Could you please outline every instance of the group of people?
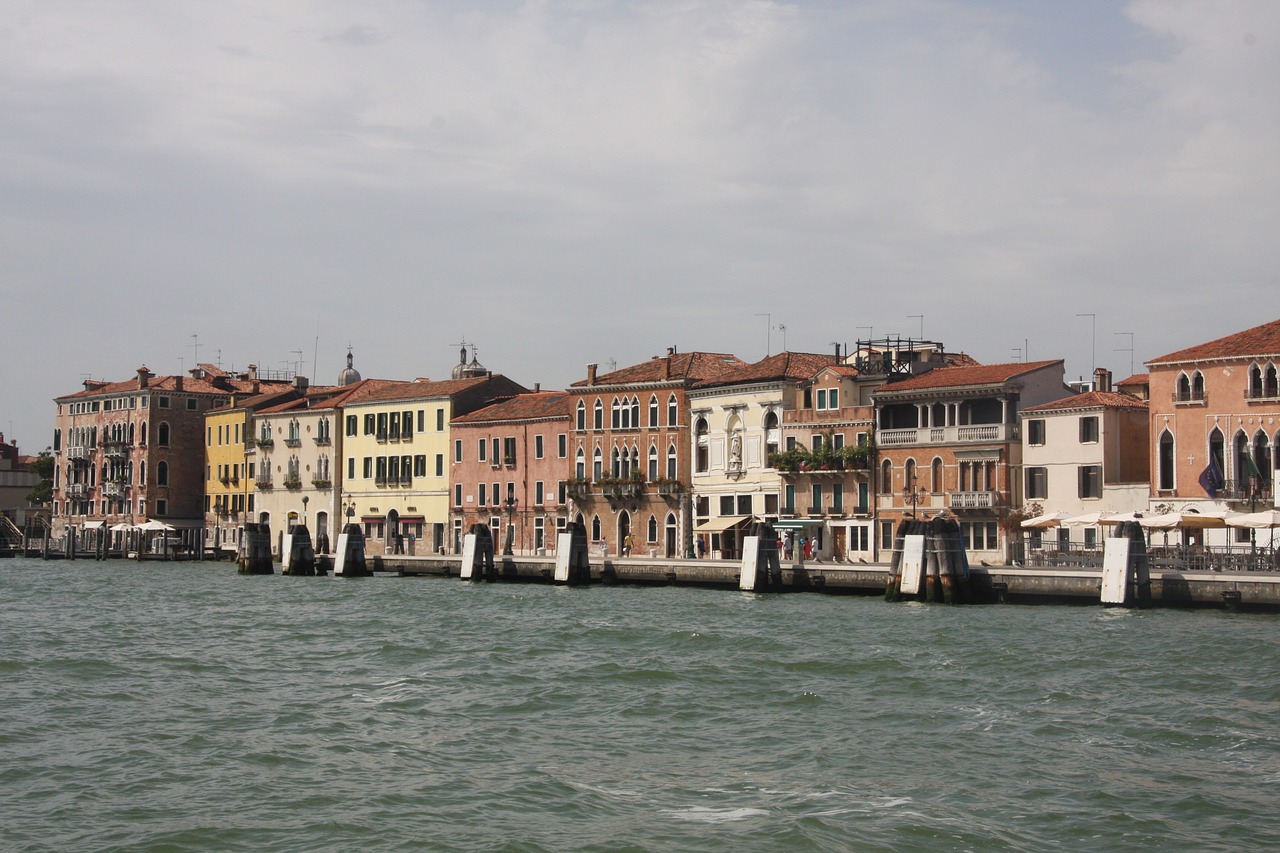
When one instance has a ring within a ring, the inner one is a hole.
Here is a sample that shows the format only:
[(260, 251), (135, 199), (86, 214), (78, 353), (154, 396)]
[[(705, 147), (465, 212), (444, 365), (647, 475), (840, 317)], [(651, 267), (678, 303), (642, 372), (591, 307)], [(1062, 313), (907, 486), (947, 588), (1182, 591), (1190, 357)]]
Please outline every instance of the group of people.
[[(779, 540), (778, 544), (785, 560), (793, 560), (793, 553), (799, 558), (806, 560), (814, 559), (816, 545), (815, 540), (807, 536), (802, 532), (795, 536), (788, 530)], [(698, 536), (694, 540), (694, 548), (698, 559), (704, 558), (706, 553), (706, 543), (704, 537)], [(621, 556), (628, 557), (632, 554), (634, 543), (631, 534), (627, 533), (623, 540)], [(601, 537), (599, 544), (601, 558), (608, 557), (608, 544), (605, 538)]]

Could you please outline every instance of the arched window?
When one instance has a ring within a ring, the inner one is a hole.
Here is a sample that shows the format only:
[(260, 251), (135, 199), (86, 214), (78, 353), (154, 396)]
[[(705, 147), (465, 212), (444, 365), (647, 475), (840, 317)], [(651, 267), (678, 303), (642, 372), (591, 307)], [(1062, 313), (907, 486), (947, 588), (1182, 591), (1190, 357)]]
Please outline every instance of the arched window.
[(600, 480), (603, 475), (603, 457), (601, 449), (598, 447), (594, 449), (593, 460), (593, 472), (592, 476), (593, 480)]
[(576, 429), (580, 431), (585, 431), (586, 427), (586, 411), (585, 402), (581, 400), (578, 401), (576, 415)]
[(164, 447), (169, 445), (170, 431), (169, 424), (166, 422), (161, 422), (158, 427), (157, 438), (158, 445)]
[(1182, 401), (1186, 401), (1191, 399), (1191, 387), (1190, 380), (1186, 373), (1180, 373), (1177, 380), (1176, 387), (1176, 399)]
[(667, 409), (667, 426), (672, 427), (677, 426), (679, 422), (678, 413), (678, 403), (676, 395), (672, 393), (669, 398)]
[(630, 406), (631, 410), (631, 426), (638, 429), (641, 425), (640, 418), (640, 403), (637, 397), (633, 396)]
[(1273, 398), (1280, 396), (1280, 382), (1278, 382), (1277, 368), (1274, 363), (1268, 363), (1264, 372), (1263, 377), (1262, 393), (1264, 397)]
[(649, 426), (653, 428), (660, 426), (659, 417), (659, 403), (656, 395), (651, 395), (649, 406)]
[(656, 445), (650, 445), (648, 456), (648, 479), (652, 481), (659, 478), (659, 454)]
[(905, 462), (904, 469), (904, 491), (911, 492), (916, 490), (918, 484), (917, 482), (916, 463), (914, 459), (909, 459)]
[(1265, 433), (1260, 430), (1254, 434), (1252, 450), (1252, 459), (1260, 477), (1259, 491), (1264, 491), (1271, 481), (1271, 468)]
[(603, 403), (600, 399), (596, 399), (594, 406), (594, 429), (598, 431), (602, 430), (604, 421), (603, 419), (604, 411)]
[(599, 541), (601, 537), (601, 521), (598, 515), (594, 515), (592, 519), (591, 528), (591, 537), (592, 541)]
[(677, 479), (678, 473), (677, 456), (677, 452), (674, 444), (669, 446), (667, 454), (667, 467), (666, 478), (673, 480)]
[(1261, 367), (1256, 363), (1250, 366), (1248, 377), (1248, 396), (1255, 398), (1263, 397), (1263, 379)]
[(614, 398), (611, 405), (611, 427), (616, 430), (623, 426), (622, 417), (622, 405), (618, 399)]
[(1191, 378), (1191, 399), (1198, 400), (1203, 400), (1205, 397), (1204, 376), (1198, 369)]
[(630, 463), (630, 472), (638, 474), (640, 472), (639, 455), (638, 447), (633, 446), (631, 450)]
[(586, 476), (586, 467), (585, 454), (582, 448), (578, 448), (575, 461), (575, 477), (583, 480)]
[(888, 495), (893, 493), (893, 469), (892, 462), (886, 458), (881, 465), (881, 474), (879, 488), (880, 493)]
[(935, 457), (931, 465), (931, 492), (937, 494), (943, 492), (943, 463), (941, 458)]
[(141, 425), (141, 429), (140, 434), (141, 438), (140, 443), (142, 445), (146, 445), (147, 441), (147, 437), (148, 425), (145, 421)]
[(1173, 490), (1175, 479), (1174, 475), (1175, 467), (1175, 444), (1173, 435), (1166, 429), (1161, 433), (1158, 444), (1158, 480), (1157, 489), (1162, 490)]
[(621, 467), (618, 448), (616, 447), (612, 449), (611, 458), (611, 468), (612, 476), (617, 477), (622, 476), (623, 472)]

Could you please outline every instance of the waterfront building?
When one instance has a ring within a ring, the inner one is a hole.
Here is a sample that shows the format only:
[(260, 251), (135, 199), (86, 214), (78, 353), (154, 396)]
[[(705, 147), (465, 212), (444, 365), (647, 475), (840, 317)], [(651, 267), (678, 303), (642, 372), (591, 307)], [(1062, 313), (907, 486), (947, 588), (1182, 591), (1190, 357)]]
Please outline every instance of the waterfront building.
[[(1023, 506), (1021, 514), (1028, 517), (1058, 513), (1075, 518), (1095, 513), (1135, 513), (1147, 509), (1150, 477), (1148, 444), (1149, 418), (1147, 403), (1131, 395), (1112, 390), (1110, 373), (1104, 368), (1096, 369), (1092, 390), (1048, 403), (1025, 407), (1021, 413)], [(1029, 530), (1027, 535), (1031, 549), (1099, 549), (1106, 528), (1096, 524), (1081, 527), (1061, 526), (1051, 531)]]
[(872, 393), (887, 380), (887, 376), (874, 370), (864, 375), (853, 365), (844, 360), (819, 370), (806, 384), (797, 405), (783, 415), (782, 452), (775, 467), (781, 472), (783, 487), (783, 515), (778, 527), (811, 540), (814, 557), (842, 561), (873, 560), (875, 555), (874, 506), (869, 465), (873, 458), (874, 407)]
[(185, 375), (156, 376), (143, 365), (132, 380), (120, 382), (86, 380), (82, 391), (54, 399), (56, 408), (53, 449), (55, 466), (51, 522), (54, 536), (60, 538), (71, 528), (81, 533), (111, 526), (135, 526), (154, 519), (177, 531), (178, 545), (191, 549), (198, 543), (204, 522), (205, 450), (205, 417), (210, 410), (226, 405), (232, 395), (260, 393), (266, 387), (289, 387), (292, 376), (261, 376), (252, 364), (246, 373), (232, 375), (211, 364), (199, 364)]
[(252, 418), (255, 411), (303, 397), (303, 380), (297, 378), (295, 383), (285, 386), (273, 386), (263, 394), (230, 394), (226, 405), (210, 409), (205, 416), (204, 516), (205, 520), (204, 538), (206, 551), (234, 555), (238, 549), (245, 521), (255, 521), (254, 455), (257, 449)]
[(409, 382), (380, 381), (352, 393), (342, 404), (342, 487), (340, 510), (346, 520), (363, 525), (368, 554), (446, 550), (451, 507), (450, 472), (446, 462), (451, 452), (450, 425), (453, 418), (528, 390), (502, 375), (493, 374), (478, 365), (460, 364), (452, 379), (437, 381), (422, 379)]
[(973, 363), (944, 366), (886, 383), (874, 392), (876, 426), (878, 515), (883, 558), (887, 558), (896, 524), (909, 515), (925, 517), (944, 512), (957, 517), (967, 549), (973, 559), (997, 562), (1005, 560), (1009, 538), (999, 522), (1023, 503), (1020, 480), (1022, 445), (1019, 435), (1019, 412), (1024, 408), (1070, 396), (1073, 392), (1063, 382), (1063, 360), (984, 365)]
[(686, 557), (693, 554), (692, 505), (689, 496), (692, 449), (688, 393), (700, 383), (728, 377), (746, 364), (731, 354), (699, 352), (681, 353), (670, 347), (665, 355), (600, 375), (595, 364), (587, 365), (587, 377), (568, 388), (571, 421), (570, 448), (574, 474), (568, 485), (571, 518), (583, 524), (593, 548), (605, 547), (614, 555), (630, 535), (636, 553)]
[[(688, 393), (692, 429), (690, 439), (691, 477), (694, 535), (702, 540), (704, 554), (725, 559), (740, 559), (742, 538), (750, 534), (753, 522), (763, 520), (778, 524), (782, 513), (794, 518), (791, 506), (782, 500), (784, 478), (791, 476), (776, 464), (776, 457), (786, 446), (783, 420), (812, 400), (811, 383), (817, 373), (838, 363), (838, 355), (784, 352), (695, 385)], [(823, 391), (824, 411), (827, 397)]]
[[(4, 434), (0, 432), (0, 513), (18, 528), (22, 528), (28, 515), (37, 509), (29, 504), (27, 498), (37, 486), (39, 479), (35, 472), (29, 468), (35, 457), (21, 455), (17, 442), (6, 442)], [(0, 534), (0, 541), (5, 537)]]
[[(1280, 467), (1280, 380), (1280, 319), (1205, 343), (1189, 347), (1148, 361), (1150, 400), (1151, 505), (1155, 508), (1254, 511), (1278, 505), (1276, 472)], [(1249, 530), (1208, 532), (1221, 543), (1231, 532), (1247, 543)]]
[(489, 526), (496, 550), (507, 554), (554, 554), (557, 535), (567, 524), (567, 482), (572, 474), (568, 438), (570, 419), (567, 392), (543, 392), (537, 389), (452, 418), (450, 459), (451, 501), (450, 547), (455, 554), (461, 550), (462, 537), (475, 523)]

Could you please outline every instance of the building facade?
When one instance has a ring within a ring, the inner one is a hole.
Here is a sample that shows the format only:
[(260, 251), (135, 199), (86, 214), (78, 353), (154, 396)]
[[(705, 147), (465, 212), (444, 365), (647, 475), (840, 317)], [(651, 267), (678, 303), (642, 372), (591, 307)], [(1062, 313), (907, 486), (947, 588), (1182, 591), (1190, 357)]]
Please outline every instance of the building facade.
[(601, 375), (594, 364), (588, 366), (587, 377), (569, 387), (570, 449), (575, 474), (569, 483), (570, 518), (583, 524), (593, 547), (616, 554), (623, 543), (632, 541), (634, 553), (673, 556), (693, 555), (692, 506), (688, 492), (692, 467), (688, 393), (697, 383), (725, 378), (746, 364), (730, 354), (698, 352), (678, 353), (672, 347), (666, 355)]
[(451, 503), (450, 550), (460, 552), (463, 535), (476, 523), (489, 526), (496, 550), (514, 554), (554, 554), (557, 534), (565, 529), (567, 521), (567, 482), (572, 475), (568, 439), (570, 417), (567, 392), (531, 392), (453, 418), (451, 425)]

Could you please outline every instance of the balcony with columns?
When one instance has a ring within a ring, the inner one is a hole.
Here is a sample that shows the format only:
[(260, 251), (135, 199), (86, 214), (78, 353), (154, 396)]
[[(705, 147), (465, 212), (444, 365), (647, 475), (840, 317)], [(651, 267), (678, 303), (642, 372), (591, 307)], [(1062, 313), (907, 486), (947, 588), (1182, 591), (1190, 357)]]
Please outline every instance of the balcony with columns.
[(895, 403), (883, 406), (877, 415), (876, 446), (883, 448), (937, 445), (994, 444), (1020, 441), (1020, 433), (1011, 401), (1005, 397), (985, 397), (958, 401)]

